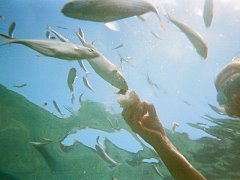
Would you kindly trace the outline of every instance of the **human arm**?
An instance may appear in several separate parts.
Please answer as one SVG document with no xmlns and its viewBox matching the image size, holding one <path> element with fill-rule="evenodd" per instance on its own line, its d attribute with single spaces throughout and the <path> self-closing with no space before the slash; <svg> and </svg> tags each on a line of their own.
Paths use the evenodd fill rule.
<svg viewBox="0 0 240 180">
<path fill-rule="evenodd" d="M 192 166 L 187 160 L 175 147 L 170 141 L 167 136 L 161 123 L 156 113 L 154 106 L 145 102 L 141 102 L 139 98 L 135 92 L 130 92 L 129 99 L 125 100 L 122 104 L 123 110 L 122 114 L 125 120 L 134 132 L 138 134 L 147 142 L 152 145 L 161 158 L 171 174 L 176 179 L 188 179 L 201 180 L 206 178 Z"/>
</svg>

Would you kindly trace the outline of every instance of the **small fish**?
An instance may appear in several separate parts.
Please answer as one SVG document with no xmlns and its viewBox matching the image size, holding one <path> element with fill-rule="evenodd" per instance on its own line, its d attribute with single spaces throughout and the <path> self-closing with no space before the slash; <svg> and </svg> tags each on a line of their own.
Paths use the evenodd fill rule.
<svg viewBox="0 0 240 180">
<path fill-rule="evenodd" d="M 164 28 L 162 20 L 157 9 L 155 5 L 148 0 L 113 0 L 90 0 L 92 1 L 86 0 L 73 0 L 65 4 L 61 11 L 65 16 L 78 19 L 91 21 L 104 22 L 110 22 L 130 17 L 142 15 L 149 12 L 153 12 L 157 15 L 158 19 L 159 17 L 160 25 Z"/>
<path fill-rule="evenodd" d="M 155 171 L 159 176 L 164 177 L 164 176 L 159 170 L 155 164 L 152 164 L 152 166 Z"/>
<path fill-rule="evenodd" d="M 210 27 L 211 23 L 212 23 L 213 15 L 213 5 L 214 7 L 213 2 L 213 0 L 205 0 L 203 13 L 203 17 L 205 25 L 207 28 Z"/>
<path fill-rule="evenodd" d="M 66 29 L 64 30 L 68 29 L 68 28 L 61 26 L 56 26 L 56 27 L 62 29 Z"/>
<path fill-rule="evenodd" d="M 54 99 L 53 101 L 52 101 L 55 108 L 58 112 L 59 114 L 63 115 L 58 105 Z"/>
<path fill-rule="evenodd" d="M 57 38 L 63 42 L 69 42 L 69 40 L 68 39 L 64 37 L 60 34 L 54 30 L 49 26 L 48 25 L 48 30 L 52 32 Z"/>
<path fill-rule="evenodd" d="M 161 41 L 161 39 L 160 35 L 155 32 L 151 31 L 152 35 L 158 39 L 160 39 Z"/>
<path fill-rule="evenodd" d="M 85 93 L 81 93 L 79 97 L 79 102 L 81 106 L 82 104 L 82 97 L 84 94 Z"/>
<path fill-rule="evenodd" d="M 43 106 L 47 106 L 49 104 L 46 102 L 44 102 Z"/>
<path fill-rule="evenodd" d="M 25 82 L 24 84 L 14 85 L 13 86 L 13 87 L 20 88 L 27 86 L 27 84 Z"/>
<path fill-rule="evenodd" d="M 36 147 L 40 147 L 41 146 L 46 145 L 46 142 L 42 142 L 30 141 L 29 143 Z"/>
<path fill-rule="evenodd" d="M 8 31 L 8 35 L 11 37 L 13 37 L 14 32 L 16 25 L 16 23 L 14 22 L 12 22 L 9 27 Z"/>
<path fill-rule="evenodd" d="M 199 33 L 194 31 L 192 28 L 185 24 L 172 18 L 169 14 L 167 14 L 167 18 L 185 34 L 195 48 L 199 55 L 205 59 L 207 58 L 208 51 L 208 47 L 206 42 L 205 42 L 203 38 Z"/>
<path fill-rule="evenodd" d="M 2 37 L 6 42 L 2 44 L 0 44 L 0 46 L 13 43 L 21 44 L 26 46 L 38 52 L 43 55 L 60 59 L 67 60 L 72 60 L 91 59 L 91 58 L 99 56 L 99 53 L 96 52 L 95 49 L 90 48 L 74 44 L 69 42 L 65 42 L 48 40 L 41 40 L 21 39 L 15 39 L 5 35 L 1 34 L 0 33 L 0 37 Z"/>
<path fill-rule="evenodd" d="M 113 48 L 113 50 L 118 49 L 124 46 L 122 45 L 124 44 L 121 44 Z"/>
<path fill-rule="evenodd" d="M 53 140 L 49 139 L 50 138 L 40 137 L 40 139 L 46 142 L 53 142 Z"/>
<path fill-rule="evenodd" d="M 108 155 L 104 149 L 105 148 L 103 148 L 98 144 L 94 146 L 96 147 L 95 148 L 98 155 L 104 160 L 108 163 L 112 165 L 113 166 L 117 166 L 121 164 L 117 162 Z"/>
<path fill-rule="evenodd" d="M 92 87 L 89 82 L 85 76 L 83 76 L 83 81 L 85 86 L 89 89 L 94 92 L 93 88 Z"/>
<path fill-rule="evenodd" d="M 178 123 L 174 122 L 173 121 L 172 127 L 172 131 L 175 132 L 176 128 L 180 126 Z"/>
<path fill-rule="evenodd" d="M 89 73 L 85 66 L 83 62 L 83 60 L 78 60 L 78 63 L 82 69 L 83 69 L 86 74 L 88 74 Z"/>
<path fill-rule="evenodd" d="M 77 72 L 75 68 L 71 68 L 69 71 L 67 80 L 68 86 L 69 87 L 72 99 L 73 102 L 74 96 L 74 86 L 73 86 L 76 76 L 76 72 Z"/>
<path fill-rule="evenodd" d="M 153 86 L 157 89 L 159 89 L 159 86 L 151 80 L 148 74 L 148 72 L 146 76 L 147 76 L 147 81 L 149 85 Z"/>
<path fill-rule="evenodd" d="M 46 39 L 50 39 L 50 32 L 48 31 L 46 31 L 45 35 Z"/>
</svg>

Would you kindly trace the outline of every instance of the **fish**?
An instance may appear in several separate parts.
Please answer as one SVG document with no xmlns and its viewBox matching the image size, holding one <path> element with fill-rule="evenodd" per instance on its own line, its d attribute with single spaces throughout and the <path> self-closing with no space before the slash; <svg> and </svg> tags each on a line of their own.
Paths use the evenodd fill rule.
<svg viewBox="0 0 240 180">
<path fill-rule="evenodd" d="M 214 12 L 213 11 L 214 3 L 213 5 L 213 0 L 205 0 L 203 14 L 204 24 L 205 22 L 205 27 L 208 27 L 206 28 L 210 27 L 211 23 L 212 23 L 213 15 Z"/>
<path fill-rule="evenodd" d="M 54 99 L 53 101 L 52 101 L 55 108 L 58 112 L 59 114 L 63 115 L 58 105 Z"/>
<path fill-rule="evenodd" d="M 152 166 L 155 171 L 160 177 L 164 177 L 164 176 L 159 170 L 155 164 L 152 165 Z"/>
<path fill-rule="evenodd" d="M 48 25 L 48 30 L 52 32 L 60 41 L 65 42 L 69 42 L 69 40 L 68 39 L 64 37 L 56 31 L 54 30 L 49 26 Z"/>
<path fill-rule="evenodd" d="M 53 142 L 53 140 L 49 139 L 50 138 L 40 137 L 40 139 L 46 142 Z"/>
<path fill-rule="evenodd" d="M 56 27 L 62 29 L 66 29 L 64 30 L 68 29 L 68 28 L 61 26 L 56 26 Z"/>
<path fill-rule="evenodd" d="M 95 49 L 90 48 L 74 44 L 69 42 L 65 42 L 49 40 L 44 40 L 24 39 L 17 39 L 1 34 L 0 33 L 0 37 L 3 38 L 6 42 L 2 44 L 0 44 L 0 46 L 13 43 L 20 44 L 24 45 L 38 52 L 43 55 L 60 59 L 65 60 L 78 60 L 96 57 L 99 56 L 99 53 L 95 51 Z"/>
<path fill-rule="evenodd" d="M 9 27 L 8 31 L 8 35 L 11 37 L 13 37 L 14 29 L 15 31 L 16 23 L 14 22 L 12 22 Z"/>
<path fill-rule="evenodd" d="M 92 87 L 89 82 L 85 76 L 83 76 L 83 81 L 85 86 L 89 89 L 94 92 L 93 88 Z"/>
<path fill-rule="evenodd" d="M 159 89 L 159 86 L 151 80 L 148 73 L 147 72 L 146 76 L 148 84 L 155 87 L 157 89 Z"/>
<path fill-rule="evenodd" d="M 208 47 L 207 44 L 203 38 L 199 33 L 195 31 L 189 26 L 188 25 L 181 22 L 175 19 L 168 14 L 167 13 L 167 17 L 169 20 L 171 22 L 183 32 L 187 37 L 195 48 L 198 54 L 205 59 L 207 58 L 208 51 Z"/>
<path fill-rule="evenodd" d="M 68 87 L 69 87 L 72 99 L 72 103 L 73 102 L 74 96 L 74 86 L 73 86 L 76 76 L 76 72 L 78 71 L 74 68 L 71 68 L 68 73 L 67 84 L 68 82 Z"/>
<path fill-rule="evenodd" d="M 162 40 L 161 39 L 161 38 L 159 34 L 155 32 L 151 31 L 151 34 L 158 39 Z"/>
<path fill-rule="evenodd" d="M 124 44 L 121 44 L 113 48 L 113 50 L 118 49 L 124 46 L 122 45 Z"/>
<path fill-rule="evenodd" d="M 83 60 L 78 60 L 78 63 L 82 69 L 83 69 L 86 74 L 88 74 L 89 73 L 85 66 L 83 62 Z"/>
<path fill-rule="evenodd" d="M 81 32 L 76 33 L 76 34 L 83 45 L 83 46 L 94 49 L 97 53 L 98 51 L 99 56 L 92 58 L 87 58 L 88 62 L 96 73 L 106 81 L 112 85 L 113 86 L 119 89 L 118 95 L 119 94 L 126 94 L 128 87 L 127 83 L 122 74 L 117 68 L 117 66 L 112 63 L 101 53 L 90 43 L 87 43 L 84 38 L 84 34 L 81 29 L 78 30 Z"/>
<path fill-rule="evenodd" d="M 49 104 L 46 102 L 44 102 L 43 106 L 47 106 Z"/>
<path fill-rule="evenodd" d="M 96 144 L 95 147 L 97 154 L 104 160 L 108 163 L 115 167 L 116 166 L 120 165 L 121 164 L 117 162 L 108 155 L 104 149 L 105 148 L 103 148 L 98 144 Z"/>
<path fill-rule="evenodd" d="M 156 8 L 155 4 L 152 3 L 148 0 L 113 0 L 72 0 L 64 5 L 61 11 L 65 16 L 77 19 L 100 22 L 105 22 L 105 23 L 114 21 L 134 16 L 139 16 L 149 12 L 152 12 L 156 14 L 160 22 L 161 28 L 165 29 L 161 18 L 157 8 Z"/>
<path fill-rule="evenodd" d="M 20 88 L 27 86 L 27 84 L 25 82 L 24 84 L 14 85 L 13 86 L 13 87 Z"/>
<path fill-rule="evenodd" d="M 48 32 L 47 30 L 45 34 L 46 39 L 51 39 L 50 34 L 49 30 Z"/>
<path fill-rule="evenodd" d="M 82 97 L 84 94 L 85 93 L 81 93 L 79 97 L 79 102 L 81 106 L 82 104 Z"/>
<path fill-rule="evenodd" d="M 34 141 L 30 141 L 29 144 L 31 144 L 36 147 L 38 147 L 46 145 L 46 142 L 40 142 Z"/>
</svg>

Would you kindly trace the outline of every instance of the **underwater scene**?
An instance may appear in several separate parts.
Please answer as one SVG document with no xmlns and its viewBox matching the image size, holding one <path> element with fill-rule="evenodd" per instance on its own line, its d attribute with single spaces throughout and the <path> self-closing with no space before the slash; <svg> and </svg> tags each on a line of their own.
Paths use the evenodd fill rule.
<svg viewBox="0 0 240 180">
<path fill-rule="evenodd" d="M 149 179 L 153 180 L 188 179 L 240 179 L 240 58 L 240 1 L 234 0 L 73 0 L 23 0 L 1 0 L 0 5 L 0 157 L 0 180 L 66 180 L 138 180 Z"/>
</svg>

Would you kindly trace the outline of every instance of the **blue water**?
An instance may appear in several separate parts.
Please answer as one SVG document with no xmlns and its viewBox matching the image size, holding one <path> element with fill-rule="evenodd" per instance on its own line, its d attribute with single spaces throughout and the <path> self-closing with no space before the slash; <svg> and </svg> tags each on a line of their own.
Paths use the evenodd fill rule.
<svg viewBox="0 0 240 180">
<path fill-rule="evenodd" d="M 56 1 L 43 0 L 36 1 L 0 0 L 0 15 L 7 18 L 0 20 L 0 33 L 7 34 L 9 25 L 14 21 L 16 25 L 14 33 L 14 38 L 31 39 L 45 39 L 46 27 L 50 26 L 76 44 L 81 44 L 75 34 L 80 26 L 83 30 L 86 38 L 89 42 L 93 41 L 96 48 L 100 51 L 113 63 L 122 68 L 122 72 L 128 84 L 130 90 L 135 90 L 143 100 L 154 104 L 164 127 L 171 129 L 173 121 L 181 125 L 175 131 L 188 133 L 191 139 L 195 139 L 209 135 L 204 132 L 191 127 L 187 123 L 199 123 L 211 124 L 201 117 L 207 114 L 216 117 L 220 117 L 207 104 L 218 106 L 216 99 L 217 94 L 214 83 L 217 73 L 229 62 L 240 55 L 240 33 L 240 2 L 235 0 L 223 0 L 215 1 L 213 21 L 209 29 L 204 26 L 202 14 L 204 0 L 167 0 L 161 1 L 161 5 L 174 17 L 187 24 L 202 35 L 208 44 L 208 56 L 206 60 L 200 57 L 185 35 L 165 18 L 162 16 L 167 31 L 162 30 L 155 13 L 147 13 L 145 23 L 135 17 L 124 19 L 118 21 L 119 31 L 112 31 L 101 23 L 72 19 L 63 15 L 60 10 L 67 1 L 62 0 Z M 43 108 L 61 117 L 52 104 L 52 100 L 56 100 L 65 117 L 71 115 L 63 106 L 71 107 L 75 110 L 79 109 L 78 96 L 84 92 L 83 98 L 103 103 L 111 112 L 120 113 L 121 109 L 116 101 L 122 96 L 115 94 L 118 90 L 110 85 L 96 74 L 86 61 L 85 65 L 90 72 L 88 79 L 94 89 L 94 93 L 86 88 L 82 81 L 83 71 L 76 61 L 66 61 L 40 55 L 32 49 L 16 44 L 0 46 L 0 83 L 12 90 L 22 95 L 39 106 L 43 106 L 45 101 L 49 104 Z M 73 67 L 77 68 L 77 78 L 74 85 L 76 98 L 74 104 L 71 103 L 71 95 L 67 85 L 68 70 Z M 117 143 L 119 136 L 123 139 L 128 135 L 125 131 L 120 135 L 113 137 Z M 147 73 L 151 79 L 159 88 L 150 85 L 147 80 Z M 133 57 L 129 62 L 120 62 L 120 56 L 124 58 Z M 19 88 L 12 87 L 13 85 L 27 83 L 27 87 Z M 120 140 L 121 146 L 126 149 L 130 146 Z M 120 44 L 124 46 L 116 50 L 112 49 Z M 157 33 L 161 39 L 155 37 L 152 32 Z M 137 144 L 132 144 L 132 148 L 138 149 Z M 88 133 L 92 134 L 97 133 L 90 130 Z M 96 134 L 92 140 L 91 142 L 95 140 Z M 136 151 L 132 149 L 128 151 Z"/>
</svg>

